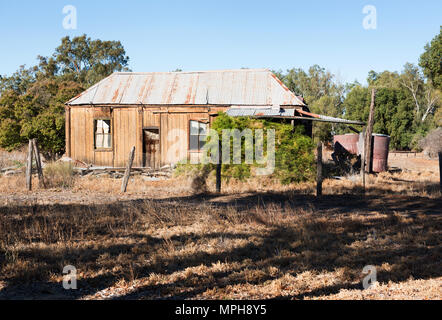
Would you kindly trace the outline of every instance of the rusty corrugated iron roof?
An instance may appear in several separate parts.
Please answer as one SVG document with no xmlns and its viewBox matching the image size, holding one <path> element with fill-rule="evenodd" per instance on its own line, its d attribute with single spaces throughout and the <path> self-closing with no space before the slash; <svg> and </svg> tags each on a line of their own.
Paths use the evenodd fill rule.
<svg viewBox="0 0 442 320">
<path fill-rule="evenodd" d="M 65 104 L 69 105 L 194 105 L 259 106 L 301 106 L 306 105 L 292 92 L 270 71 L 266 69 L 243 69 L 239 70 L 206 71 L 190 72 L 140 73 L 114 73 Z"/>
<path fill-rule="evenodd" d="M 285 109 L 281 108 L 279 109 L 269 108 L 257 107 L 259 108 L 245 107 L 230 107 L 226 112 L 227 115 L 233 117 L 290 117 L 295 117 L 295 109 Z"/>
<path fill-rule="evenodd" d="M 332 117 L 324 115 L 316 114 L 305 111 L 299 108 L 293 109 L 288 109 L 282 108 L 278 109 L 266 107 L 259 106 L 253 107 L 249 106 L 245 107 L 231 106 L 226 112 L 226 114 L 232 117 L 242 117 L 265 118 L 283 118 L 305 120 L 338 123 L 346 124 L 365 125 L 365 123 L 363 122 Z"/>
</svg>

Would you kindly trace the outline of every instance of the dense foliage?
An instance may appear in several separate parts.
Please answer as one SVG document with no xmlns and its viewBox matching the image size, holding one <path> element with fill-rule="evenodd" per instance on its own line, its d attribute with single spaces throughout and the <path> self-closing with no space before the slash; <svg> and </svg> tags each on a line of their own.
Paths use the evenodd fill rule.
<svg viewBox="0 0 442 320">
<path fill-rule="evenodd" d="M 268 130 L 274 129 L 275 133 L 275 169 L 272 175 L 277 178 L 284 184 L 309 180 L 313 178 L 314 172 L 314 156 L 313 151 L 314 145 L 311 138 L 303 134 L 304 127 L 300 126 L 294 128 L 289 124 L 281 122 L 274 122 L 244 117 L 230 117 L 221 112 L 213 123 L 212 127 L 217 133 L 223 144 L 223 130 L 237 129 L 242 132 L 247 129 L 251 129 L 255 144 L 248 146 L 245 142 L 245 138 L 242 138 L 241 149 L 241 164 L 222 164 L 222 175 L 226 178 L 231 178 L 244 179 L 250 177 L 257 168 L 263 168 L 268 166 L 268 158 L 266 164 L 257 163 L 255 160 L 253 164 L 245 164 L 246 153 L 254 153 L 257 143 L 256 129 L 262 129 L 263 135 L 263 146 L 264 156 L 268 156 Z M 230 159 L 233 160 L 233 146 L 230 149 Z"/>
<path fill-rule="evenodd" d="M 294 68 L 284 73 L 281 71 L 274 72 L 287 86 L 290 90 L 303 97 L 312 112 L 337 117 L 342 116 L 343 110 L 343 103 L 346 93 L 349 89 L 349 85 L 343 84 L 336 80 L 334 75 L 317 65 L 313 65 L 307 72 L 299 68 Z M 317 140 L 326 141 L 331 139 L 332 132 L 336 130 L 336 125 L 329 123 L 316 123 L 313 129 L 313 135 Z"/>
<path fill-rule="evenodd" d="M 275 72 L 278 76 L 293 92 L 304 97 L 312 112 L 354 120 L 367 121 L 368 119 L 372 88 L 377 90 L 375 103 L 376 107 L 374 132 L 391 135 L 391 148 L 402 150 L 418 149 L 419 142 L 430 130 L 442 126 L 441 94 L 442 72 L 442 30 L 426 47 L 420 59 L 419 66 L 406 62 L 401 72 L 395 72 L 385 71 L 381 72 L 369 71 L 366 86 L 357 82 L 348 84 L 343 84 L 336 80 L 334 75 L 317 65 L 311 67 L 307 72 L 301 69 L 292 69 L 285 72 Z M 314 136 L 317 140 L 330 141 L 332 134 L 350 132 L 346 126 L 326 123 L 316 123 L 313 130 Z"/>
<path fill-rule="evenodd" d="M 22 67 L 10 77 L 0 77 L 0 147 L 10 150 L 14 149 L 24 144 L 30 139 L 37 138 L 42 151 L 46 157 L 53 158 L 63 153 L 65 148 L 65 115 L 64 103 L 80 93 L 87 88 L 115 71 L 127 70 L 128 58 L 121 43 L 117 41 L 110 41 L 92 40 L 84 35 L 71 39 L 67 37 L 63 38 L 60 45 L 51 57 L 38 57 L 39 65 L 29 68 Z"/>
<path fill-rule="evenodd" d="M 373 87 L 377 90 L 376 101 L 375 132 L 391 135 L 392 148 L 405 150 L 419 148 L 419 143 L 430 131 L 442 126 L 441 92 L 442 88 L 442 27 L 440 32 L 424 49 L 419 61 L 419 66 L 407 62 L 401 72 L 369 72 L 366 86 L 359 83 L 340 83 L 333 74 L 316 64 L 305 71 L 299 68 L 274 72 L 296 94 L 303 96 L 311 111 L 325 115 L 357 120 L 367 121 L 370 102 L 370 92 Z M 51 57 L 38 57 L 38 65 L 28 68 L 22 66 L 11 76 L 0 76 L 0 147 L 9 150 L 15 149 L 26 143 L 28 139 L 37 138 L 44 153 L 51 158 L 64 153 L 64 103 L 76 95 L 115 71 L 128 71 L 128 58 L 122 45 L 119 41 L 92 40 L 84 35 L 71 39 L 65 36 Z M 348 127 L 329 123 L 315 123 L 313 133 L 316 140 L 330 141 L 333 134 L 348 132 Z M 238 129 L 250 124 L 243 119 L 229 125 L 239 125 Z M 247 176 L 238 166 L 238 173 L 233 175 Z M 280 127 L 278 132 L 285 132 L 284 127 Z M 220 118 L 219 123 L 223 121 L 234 121 Z"/>
<path fill-rule="evenodd" d="M 421 55 L 420 59 L 419 64 L 423 69 L 425 76 L 432 82 L 434 86 L 440 90 L 442 89 L 442 26 L 440 32 L 431 42 L 425 46 L 425 52 Z"/>
<path fill-rule="evenodd" d="M 63 152 L 65 144 L 65 112 L 64 103 L 74 96 L 80 93 L 84 89 L 81 85 L 75 82 L 69 81 L 59 81 L 56 79 L 43 79 L 45 80 L 36 81 L 30 85 L 24 94 L 19 94 L 12 90 L 8 90 L 3 93 L 0 99 L 0 146 L 9 150 L 14 149 L 25 143 L 30 139 L 37 138 L 41 149 L 45 156 L 50 158 Z"/>
</svg>

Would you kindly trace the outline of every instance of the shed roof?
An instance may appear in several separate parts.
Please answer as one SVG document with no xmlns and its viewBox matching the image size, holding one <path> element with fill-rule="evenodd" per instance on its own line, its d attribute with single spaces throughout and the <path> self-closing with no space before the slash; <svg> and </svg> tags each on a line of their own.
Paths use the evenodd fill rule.
<svg viewBox="0 0 442 320">
<path fill-rule="evenodd" d="M 66 103 L 71 106 L 80 105 L 194 105 L 259 106 L 305 106 L 304 102 L 292 92 L 270 71 L 266 69 L 242 69 L 238 70 L 205 71 L 187 72 L 139 73 L 124 72 L 120 73 L 114 73 L 101 81 Z"/>
<path fill-rule="evenodd" d="M 266 107 L 268 108 L 259 107 L 255 108 L 249 107 L 239 107 L 233 106 L 226 111 L 226 115 L 233 117 L 270 117 L 268 118 L 277 117 L 295 117 L 295 109 L 285 109 L 281 108 L 277 109 Z"/>
<path fill-rule="evenodd" d="M 241 107 L 231 106 L 226 112 L 227 115 L 233 117 L 240 117 L 265 118 L 279 118 L 294 119 L 314 121 L 329 122 L 336 123 L 362 125 L 366 124 L 363 122 L 327 116 L 308 112 L 302 109 L 286 109 L 282 108 L 278 109 L 262 107 Z"/>
</svg>

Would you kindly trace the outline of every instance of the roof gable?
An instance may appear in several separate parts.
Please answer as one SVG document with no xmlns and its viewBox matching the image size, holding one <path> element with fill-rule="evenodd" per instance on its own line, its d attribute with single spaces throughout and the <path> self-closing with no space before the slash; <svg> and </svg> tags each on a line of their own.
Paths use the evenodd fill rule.
<svg viewBox="0 0 442 320">
<path fill-rule="evenodd" d="M 187 72 L 147 73 L 115 73 L 104 79 L 67 103 L 67 105 L 180 105 L 225 105 L 248 106 L 297 105 L 301 106 L 305 104 L 292 92 L 271 72 L 265 69 L 243 69 L 237 70 Z"/>
</svg>

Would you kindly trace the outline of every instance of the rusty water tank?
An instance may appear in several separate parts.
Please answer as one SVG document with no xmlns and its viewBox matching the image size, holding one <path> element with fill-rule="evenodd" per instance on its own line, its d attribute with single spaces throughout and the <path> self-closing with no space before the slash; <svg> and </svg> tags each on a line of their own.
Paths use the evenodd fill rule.
<svg viewBox="0 0 442 320">
<path fill-rule="evenodd" d="M 373 147 L 373 155 L 372 168 L 373 172 L 382 172 L 387 171 L 388 167 L 388 158 L 389 150 L 390 136 L 381 134 L 373 134 L 373 139 L 372 143 Z"/>
<path fill-rule="evenodd" d="M 359 135 L 357 134 L 346 134 L 344 135 L 335 135 L 333 139 L 333 143 L 335 146 L 337 142 L 349 152 L 352 154 L 357 155 L 358 153 L 358 147 Z"/>
</svg>

